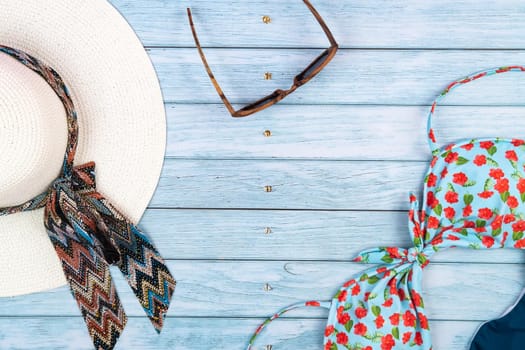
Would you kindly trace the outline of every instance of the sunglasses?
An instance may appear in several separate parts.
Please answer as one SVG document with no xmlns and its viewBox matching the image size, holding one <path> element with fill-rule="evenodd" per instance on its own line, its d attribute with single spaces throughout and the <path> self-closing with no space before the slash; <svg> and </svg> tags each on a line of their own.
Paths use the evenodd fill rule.
<svg viewBox="0 0 525 350">
<path fill-rule="evenodd" d="M 208 64 L 199 42 L 194 26 L 190 9 L 187 10 L 189 21 L 195 42 L 202 61 L 211 80 L 216 90 L 227 109 L 233 117 L 245 117 L 265 109 L 277 103 L 316 76 L 332 59 L 335 55 L 338 49 L 338 45 L 329 29 L 317 11 L 308 0 L 303 0 L 324 31 L 331 45 L 300 73 L 294 77 L 293 85 L 289 89 L 285 90 L 277 89 L 273 93 L 250 104 L 236 111 L 226 97 L 216 80 Z"/>
</svg>

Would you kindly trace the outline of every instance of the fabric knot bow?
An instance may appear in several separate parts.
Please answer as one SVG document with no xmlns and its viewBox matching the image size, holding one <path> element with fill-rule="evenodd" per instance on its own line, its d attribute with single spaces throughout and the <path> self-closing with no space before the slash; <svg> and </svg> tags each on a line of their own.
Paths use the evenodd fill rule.
<svg viewBox="0 0 525 350">
<path fill-rule="evenodd" d="M 418 203 L 414 195 L 410 194 L 411 207 L 409 214 L 409 228 L 411 237 L 414 247 L 409 248 L 385 247 L 374 248 L 363 251 L 353 260 L 357 262 L 379 264 L 387 264 L 402 265 L 416 263 L 422 268 L 426 267 L 430 261 L 430 257 L 438 250 L 438 245 L 434 245 L 437 241 L 433 241 L 429 244 L 424 244 L 426 233 L 421 221 L 424 221 L 424 213 L 421 213 L 418 208 Z"/>
<path fill-rule="evenodd" d="M 47 196 L 44 214 L 47 232 L 61 261 L 64 272 L 97 349 L 112 349 L 125 326 L 127 318 L 121 304 L 110 274 L 109 266 L 114 263 L 123 274 L 156 330 L 160 332 L 176 283 L 158 252 L 147 238 L 96 190 L 94 162 L 72 168 L 71 178 L 63 177 L 54 181 Z"/>
<path fill-rule="evenodd" d="M 109 236 L 110 229 L 107 226 L 102 215 L 98 212 L 95 200 L 102 198 L 96 191 L 95 174 L 95 166 L 94 161 L 81 166 L 73 167 L 71 176 L 57 178 L 50 187 L 44 212 L 46 229 L 53 231 L 56 227 L 69 226 L 75 232 L 79 241 L 86 247 L 104 257 L 105 261 L 110 265 L 117 263 L 120 259 L 120 255 L 117 248 L 111 242 Z"/>
<path fill-rule="evenodd" d="M 397 264 L 395 265 L 410 263 L 417 263 L 422 268 L 426 267 L 430 262 L 430 258 L 435 252 L 433 246 L 427 246 L 421 250 L 417 247 L 413 247 L 408 249 L 393 247 L 383 247 L 366 250 L 360 253 L 354 260 L 355 262 L 379 264 Z"/>
<path fill-rule="evenodd" d="M 380 344 L 381 349 L 405 348 L 426 349 L 426 344 L 430 344 L 430 332 L 421 291 L 422 269 L 427 266 L 431 257 L 439 248 L 439 239 L 426 243 L 425 238 L 430 237 L 425 228 L 424 213 L 419 211 L 416 196 L 410 195 L 411 208 L 409 214 L 409 229 L 414 247 L 409 248 L 385 247 L 369 249 L 358 254 L 354 261 L 364 263 L 381 264 L 368 270 L 345 283 L 334 297 L 325 334 L 325 348 L 330 350 L 351 348 L 360 344 L 362 349 L 369 344 Z"/>
<path fill-rule="evenodd" d="M 434 252 L 433 249 L 424 248 L 423 251 L 419 251 L 419 249 L 415 247 L 413 247 L 406 250 L 403 252 L 406 253 L 406 260 L 411 263 L 416 262 L 423 268 L 430 262 L 429 259 Z"/>
</svg>

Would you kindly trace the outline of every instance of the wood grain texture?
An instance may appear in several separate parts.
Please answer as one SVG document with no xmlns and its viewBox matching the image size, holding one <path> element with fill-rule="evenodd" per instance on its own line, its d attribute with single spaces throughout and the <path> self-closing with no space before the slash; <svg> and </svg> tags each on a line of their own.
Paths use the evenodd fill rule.
<svg viewBox="0 0 525 350">
<path fill-rule="evenodd" d="M 212 70 L 229 99 L 238 107 L 281 88 L 289 88 L 295 75 L 308 65 L 329 43 L 302 1 L 256 0 L 213 1 L 207 0 L 110 0 L 127 19 L 142 40 L 159 75 L 168 114 L 167 157 L 158 189 L 140 226 L 153 237 L 179 283 L 164 333 L 157 337 L 118 271 L 112 269 L 128 315 L 132 316 L 116 349 L 243 349 L 257 324 L 280 308 L 298 300 L 330 298 L 345 280 L 368 266 L 347 262 L 360 250 L 378 245 L 409 247 L 407 227 L 408 191 L 420 193 L 430 154 L 424 139 L 426 114 L 433 99 L 451 81 L 471 73 L 495 66 L 525 62 L 525 4 L 521 0 L 479 1 L 358 0 L 352 1 L 312 0 L 342 47 L 332 62 L 317 77 L 277 105 L 246 119 L 235 120 L 228 115 L 206 74 L 189 31 L 185 8 L 192 7 L 196 27 Z M 425 302 L 432 321 L 435 350 L 465 350 L 481 321 L 496 317 L 515 301 L 523 286 L 524 253 L 516 250 L 477 251 L 453 249 L 435 254 L 423 276 Z M 437 114 L 436 133 L 443 144 L 466 138 L 485 136 L 525 137 L 525 75 L 511 73 L 467 85 L 448 97 Z M 0 300 L 0 349 L 91 349 L 91 343 L 74 301 L 66 287 L 50 291 Z M 259 345 L 273 344 L 273 349 L 320 349 L 327 311 L 299 310 L 278 321 L 261 337 Z M 262 24 L 262 15 L 270 15 L 272 24 Z M 272 80 L 264 80 L 264 72 L 272 72 Z M 263 287 L 267 282 L 274 288 L 267 293 Z M 265 185 L 272 185 L 273 192 L 264 192 Z M 264 130 L 271 130 L 271 137 L 263 137 Z"/>
<path fill-rule="evenodd" d="M 148 350 L 169 349 L 184 350 L 207 349 L 219 349 L 242 350 L 246 348 L 246 334 L 251 334 L 263 319 L 213 318 L 168 318 L 163 333 L 159 336 L 153 332 L 147 318 L 131 318 L 115 350 Z M 23 317 L 14 319 L 0 318 L 0 348 L 16 350 L 50 350 L 49 344 L 53 344 L 53 350 L 90 350 L 89 337 L 82 324 L 81 317 L 43 317 L 38 319 Z M 273 345 L 273 349 L 300 350 L 319 350 L 322 346 L 322 330 L 326 324 L 322 319 L 284 319 L 279 320 L 260 336 L 256 350 L 263 350 L 267 344 Z M 434 337 L 434 344 L 436 349 L 459 350 L 464 349 L 464 344 L 468 343 L 479 322 L 436 321 L 432 325 L 432 333 Z"/>
<path fill-rule="evenodd" d="M 151 202 L 151 207 L 176 208 L 210 208 L 321 209 L 354 210 L 408 210 L 408 192 L 421 193 L 422 180 L 428 167 L 427 162 L 355 161 L 313 161 L 291 160 L 206 160 L 166 159 L 158 188 Z M 272 185 L 272 192 L 265 192 L 265 185 Z M 380 191 L 381 195 L 369 195 Z"/>
<path fill-rule="evenodd" d="M 260 159 L 269 158 L 290 159 L 386 160 L 430 161 L 430 153 L 426 139 L 426 119 L 429 107 L 398 106 L 312 105 L 308 106 L 279 104 L 265 111 L 265 115 L 237 120 L 230 118 L 222 104 L 167 104 L 169 142 L 166 155 L 171 158 L 213 159 Z M 525 138 L 525 107 L 442 106 L 438 110 L 434 124 L 439 143 L 446 144 L 470 137 L 490 137 Z M 264 130 L 271 130 L 271 137 L 264 137 Z M 463 91 L 457 90 L 459 96 Z"/>
<path fill-rule="evenodd" d="M 369 266 L 355 263 L 343 262 L 238 261 L 202 261 L 198 260 L 180 261 L 168 261 L 168 266 L 178 281 L 176 293 L 169 315 L 176 317 L 267 317 L 282 307 L 296 302 L 313 299 L 330 300 L 341 285 Z M 424 270 L 423 283 L 423 294 L 429 318 L 437 320 L 460 320 L 481 321 L 497 317 L 508 307 L 513 304 L 522 289 L 521 284 L 525 267 L 521 264 L 450 264 L 432 263 Z M 73 316 L 78 315 L 78 310 L 66 286 L 52 291 L 1 300 L 0 316 Z M 115 268 L 112 273 L 127 314 L 131 316 L 145 316 L 143 311 L 119 272 Z M 301 309 L 293 313 L 298 317 L 327 317 L 327 312 L 323 310 Z M 270 292 L 263 290 L 266 282 L 273 288 Z M 492 307 L 479 307 L 484 305 Z"/>
<path fill-rule="evenodd" d="M 149 209 L 139 225 L 152 236 L 164 257 L 171 259 L 243 260 L 334 261 L 348 261 L 363 249 L 374 246 L 411 247 L 406 212 L 370 211 L 297 211 L 275 210 L 195 210 Z M 522 263 L 525 257 L 522 251 L 512 249 L 484 251 L 450 249 L 438 253 L 432 258 L 432 262 Z M 271 230 L 271 234 L 266 234 L 267 227 Z"/>
<path fill-rule="evenodd" d="M 457 50 L 340 50 L 327 67 L 308 83 L 283 100 L 280 104 L 329 104 L 430 105 L 436 96 L 452 81 L 481 70 L 499 66 L 525 63 L 525 50 L 485 50 L 479 51 Z M 217 80 L 232 103 L 247 104 L 265 96 L 279 88 L 290 88 L 294 77 L 323 51 L 316 49 L 236 49 L 214 48 L 204 50 L 208 61 Z M 166 101 L 180 103 L 222 103 L 212 85 L 195 48 L 153 49 L 149 51 L 158 73 Z M 453 105 L 525 105 L 525 73 L 509 73 L 488 78 L 469 84 L 447 97 L 445 103 Z M 273 109 L 270 108 L 257 114 L 258 119 L 266 118 Z M 273 72 L 272 80 L 264 80 L 264 72 Z M 229 117 L 228 113 L 223 113 L 224 119 Z"/>
<path fill-rule="evenodd" d="M 502 0 L 495 2 L 485 2 L 476 0 L 427 2 L 412 0 L 391 1 L 385 0 L 370 1 L 366 0 L 345 1 L 331 0 L 312 0 L 313 4 L 324 18 L 341 47 L 364 48 L 519 48 L 525 47 L 525 38 L 515 34 L 524 31 L 525 9 L 523 2 L 518 0 Z M 257 0 L 216 1 L 200 0 L 184 0 L 180 1 L 164 0 L 110 0 L 130 22 L 147 46 L 193 47 L 194 43 L 189 28 L 185 10 L 188 6 L 192 8 L 198 33 L 204 46 L 225 47 L 309 47 L 326 48 L 329 43 L 316 21 L 301 1 Z M 264 14 L 272 18 L 271 24 L 263 24 L 261 18 Z"/>
</svg>

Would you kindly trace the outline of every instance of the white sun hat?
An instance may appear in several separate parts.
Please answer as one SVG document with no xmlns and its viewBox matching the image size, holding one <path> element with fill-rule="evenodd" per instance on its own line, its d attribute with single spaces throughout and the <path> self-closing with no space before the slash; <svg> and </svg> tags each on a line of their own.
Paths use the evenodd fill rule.
<svg viewBox="0 0 525 350">
<path fill-rule="evenodd" d="M 163 100 L 158 80 L 150 60 L 139 39 L 124 18 L 106 0 L 78 0 L 28 1 L 0 0 L 0 44 L 24 51 L 55 69 L 64 80 L 69 89 L 78 114 L 79 139 L 75 165 L 95 161 L 97 165 L 97 189 L 132 221 L 138 222 L 155 190 L 161 171 L 165 148 L 166 124 Z M 4 53 L 0 53 L 0 208 L 20 204 L 45 191 L 61 171 L 67 140 L 66 116 L 63 105 L 47 82 L 25 66 Z M 43 224 L 43 209 L 0 217 L 0 297 L 19 295 L 55 288 L 66 284 L 64 273 Z"/>
</svg>

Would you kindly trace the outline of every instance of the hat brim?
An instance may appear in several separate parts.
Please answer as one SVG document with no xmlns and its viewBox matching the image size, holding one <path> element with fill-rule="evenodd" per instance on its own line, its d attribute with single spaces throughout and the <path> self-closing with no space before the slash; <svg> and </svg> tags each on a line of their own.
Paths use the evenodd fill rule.
<svg viewBox="0 0 525 350">
<path fill-rule="evenodd" d="M 139 220 L 156 188 L 163 162 L 166 142 L 166 124 L 163 100 L 158 80 L 151 62 L 139 39 L 124 18 L 106 0 L 54 0 L 52 5 L 44 1 L 28 1 L 0 0 L 2 19 L 0 23 L 0 44 L 23 50 L 54 68 L 63 78 L 70 90 L 78 113 L 79 127 L 79 142 L 75 164 L 82 164 L 91 160 L 96 162 L 97 189 L 135 223 Z M 59 261 L 45 231 L 42 210 L 10 215 L 0 218 L 0 297 L 24 294 L 56 288 L 66 283 Z M 57 174 L 60 169 L 51 169 L 51 173 Z"/>
</svg>

